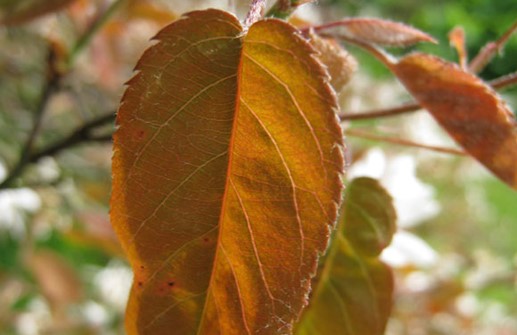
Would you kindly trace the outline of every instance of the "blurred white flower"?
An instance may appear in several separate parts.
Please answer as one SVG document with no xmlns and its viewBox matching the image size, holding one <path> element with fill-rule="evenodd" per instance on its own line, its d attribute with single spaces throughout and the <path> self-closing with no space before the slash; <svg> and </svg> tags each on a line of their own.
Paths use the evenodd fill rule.
<svg viewBox="0 0 517 335">
<path fill-rule="evenodd" d="M 35 298 L 30 302 L 26 312 L 19 314 L 16 319 L 16 328 L 17 334 L 24 335 L 35 335 L 42 334 L 43 330 L 48 328 L 51 321 L 51 313 L 49 307 L 43 299 L 39 298 Z"/>
<path fill-rule="evenodd" d="M 458 312 L 462 315 L 466 317 L 470 317 L 472 318 L 479 314 L 482 308 L 482 304 L 476 295 L 471 292 L 466 292 L 461 295 L 456 299 L 455 303 L 455 307 Z"/>
<path fill-rule="evenodd" d="M 400 267 L 411 265 L 422 267 L 427 267 L 435 264 L 438 258 L 437 253 L 423 240 L 411 233 L 400 229 L 414 226 L 437 215 L 440 211 L 440 205 L 434 198 L 434 190 L 431 186 L 424 183 L 416 177 L 416 166 L 414 158 L 408 155 L 400 155 L 388 160 L 385 155 L 380 149 L 375 148 L 368 151 L 364 158 L 353 164 L 348 173 L 350 179 L 362 176 L 378 179 L 392 197 L 397 214 L 399 231 L 395 234 L 391 245 L 383 251 L 381 258 L 393 267 Z"/>
<path fill-rule="evenodd" d="M 104 301 L 115 308 L 119 311 L 124 311 L 128 298 L 133 276 L 131 269 L 127 266 L 119 262 L 113 262 L 97 273 L 94 279 L 94 284 L 99 293 Z"/>
<path fill-rule="evenodd" d="M 82 313 L 89 324 L 96 326 L 100 326 L 105 325 L 110 321 L 108 312 L 104 306 L 94 301 L 90 300 L 83 305 L 81 309 Z"/>
<path fill-rule="evenodd" d="M 399 229 L 393 237 L 392 243 L 381 253 L 381 259 L 393 267 L 403 267 L 411 265 L 421 268 L 424 268 L 432 266 L 437 263 L 438 255 L 425 241 L 413 234 Z"/>
<path fill-rule="evenodd" d="M 53 181 L 59 177 L 60 173 L 60 169 L 56 161 L 53 157 L 43 157 L 38 163 L 36 167 L 39 174 L 41 180 L 44 181 Z"/>
<path fill-rule="evenodd" d="M 24 218 L 24 214 L 33 213 L 40 209 L 41 205 L 41 200 L 38 194 L 34 191 L 28 188 L 19 188 L 17 189 L 10 189 L 0 190 L 0 230 L 7 230 L 15 237 L 21 238 L 25 232 Z M 6 173 L 5 168 L 0 162 L 0 181 L 5 180 Z"/>
</svg>

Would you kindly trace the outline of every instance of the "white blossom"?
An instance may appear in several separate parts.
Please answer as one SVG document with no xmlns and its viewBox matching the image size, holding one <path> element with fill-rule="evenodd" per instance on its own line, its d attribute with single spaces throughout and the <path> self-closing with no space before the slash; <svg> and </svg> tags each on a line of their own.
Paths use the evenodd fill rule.
<svg viewBox="0 0 517 335">
<path fill-rule="evenodd" d="M 122 311 L 125 309 L 128 298 L 133 276 L 131 269 L 127 266 L 118 262 L 114 262 L 98 272 L 94 278 L 94 284 L 97 290 L 105 302 L 117 309 L 117 310 Z"/>
<path fill-rule="evenodd" d="M 24 215 L 28 213 L 34 213 L 40 209 L 41 205 L 41 200 L 38 194 L 34 190 L 27 188 L 19 188 L 15 189 L 8 189 L 0 190 L 0 230 L 5 230 L 10 232 L 15 237 L 21 238 L 25 232 Z M 0 181 L 5 179 L 6 173 L 5 168 L 0 162 Z"/>
</svg>

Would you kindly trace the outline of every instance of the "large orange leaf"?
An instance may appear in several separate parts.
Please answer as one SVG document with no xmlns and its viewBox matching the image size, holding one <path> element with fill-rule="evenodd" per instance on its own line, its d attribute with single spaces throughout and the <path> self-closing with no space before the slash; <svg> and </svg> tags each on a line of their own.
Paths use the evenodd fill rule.
<svg viewBox="0 0 517 335">
<path fill-rule="evenodd" d="M 288 334 L 306 301 L 318 256 L 327 246 L 330 228 L 335 221 L 342 186 L 339 178 L 343 168 L 341 131 L 335 114 L 337 106 L 325 72 L 313 56 L 313 50 L 290 25 L 278 20 L 258 21 L 245 32 L 234 16 L 217 9 L 189 13 L 160 32 L 157 37 L 158 43 L 145 52 L 137 67 L 138 73 L 130 82 L 121 104 L 117 119 L 119 127 L 114 137 L 113 184 L 111 219 L 135 273 L 126 319 L 127 334 Z"/>
<path fill-rule="evenodd" d="M 430 55 L 416 53 L 403 58 L 397 63 L 392 65 L 393 70 L 399 79 L 419 102 L 422 106 L 426 108 L 450 135 L 468 152 L 507 184 L 517 189 L 517 126 L 514 116 L 506 105 L 490 87 L 477 77 L 463 70 L 456 65 Z"/>
<path fill-rule="evenodd" d="M 359 178 L 352 181 L 348 187 L 340 216 L 338 227 L 309 305 L 296 329 L 296 335 L 382 335 L 391 311 L 393 287 L 392 272 L 378 257 L 383 248 L 389 244 L 395 229 L 396 216 L 391 197 L 379 184 L 376 180 L 368 178 Z"/>
</svg>

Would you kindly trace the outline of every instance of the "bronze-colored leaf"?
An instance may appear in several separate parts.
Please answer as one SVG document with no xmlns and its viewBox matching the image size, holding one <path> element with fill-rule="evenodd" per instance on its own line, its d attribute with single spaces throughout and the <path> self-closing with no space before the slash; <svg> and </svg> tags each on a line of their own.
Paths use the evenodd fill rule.
<svg viewBox="0 0 517 335">
<path fill-rule="evenodd" d="M 40 287 L 41 291 L 53 309 L 60 309 L 65 310 L 68 304 L 78 301 L 82 295 L 82 286 L 78 275 L 71 266 L 58 254 L 49 250 L 39 250 L 27 256 L 27 263 L 33 274 L 35 279 Z"/>
<path fill-rule="evenodd" d="M 319 34 L 327 37 L 352 39 L 383 46 L 400 47 L 410 46 L 420 42 L 427 42 L 436 43 L 435 39 L 429 35 L 419 30 L 404 24 L 396 22 L 374 18 L 351 18 L 329 23 L 314 27 L 314 30 Z"/>
<path fill-rule="evenodd" d="M 178 18 L 178 17 L 175 13 L 171 11 L 164 5 L 151 0 L 131 0 L 126 2 L 124 10 L 121 12 L 126 15 L 126 19 L 145 19 L 150 21 L 155 22 L 163 26 L 170 23 Z"/>
<path fill-rule="evenodd" d="M 463 70 L 454 64 L 433 56 L 417 53 L 405 57 L 391 67 L 395 74 L 422 106 L 426 108 L 441 125 L 463 148 L 497 176 L 512 187 L 517 189 L 517 125 L 513 114 L 492 88 L 487 85 L 480 79 L 474 75 Z"/>
<path fill-rule="evenodd" d="M 0 24 L 9 25 L 21 24 L 45 14 L 58 10 L 75 0 L 7 0 L 0 2 Z"/>
<path fill-rule="evenodd" d="M 392 306 L 393 280 L 391 270 L 377 258 L 380 253 L 390 242 L 395 229 L 396 216 L 391 197 L 376 180 L 368 178 L 359 178 L 352 181 L 347 189 L 340 216 L 338 227 L 323 265 L 320 277 L 312 295 L 309 306 L 305 311 L 296 329 L 295 335 L 383 335 Z"/>
<path fill-rule="evenodd" d="M 462 69 L 466 69 L 468 61 L 468 55 L 466 47 L 465 32 L 461 26 L 458 26 L 449 32 L 448 36 L 450 45 L 455 48 L 458 55 L 459 63 Z"/>
<path fill-rule="evenodd" d="M 189 13 L 160 32 L 157 37 L 158 43 L 146 51 L 137 66 L 138 73 L 129 83 L 117 116 L 119 127 L 114 137 L 113 184 L 111 219 L 135 273 L 126 319 L 127 334 L 288 334 L 306 301 L 319 253 L 327 247 L 330 226 L 335 222 L 342 186 L 340 181 L 343 165 L 341 132 L 336 116 L 336 99 L 328 84 L 327 75 L 313 56 L 314 50 L 289 24 L 276 20 L 258 21 L 245 32 L 234 16 L 217 9 Z"/>
<path fill-rule="evenodd" d="M 311 32 L 309 34 L 311 44 L 319 53 L 318 58 L 326 67 L 331 79 L 331 85 L 337 93 L 341 92 L 343 88 L 350 80 L 357 67 L 357 63 L 354 57 L 345 50 L 338 42 L 333 39 L 323 38 Z"/>
</svg>

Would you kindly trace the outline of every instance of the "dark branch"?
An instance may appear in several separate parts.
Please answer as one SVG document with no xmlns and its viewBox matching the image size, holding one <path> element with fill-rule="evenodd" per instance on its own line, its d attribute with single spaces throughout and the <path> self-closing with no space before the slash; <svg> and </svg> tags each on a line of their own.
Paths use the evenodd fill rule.
<svg viewBox="0 0 517 335">
<path fill-rule="evenodd" d="M 42 92 L 34 112 L 34 120 L 28 136 L 22 148 L 18 161 L 4 181 L 0 183 L 0 189 L 8 187 L 22 172 L 29 161 L 29 158 L 33 150 L 34 143 L 41 127 L 46 108 L 51 97 L 56 91 L 58 91 L 61 78 L 61 74 L 56 67 L 57 61 L 57 53 L 52 44 L 49 44 L 45 77 L 45 81 L 43 85 Z"/>
<path fill-rule="evenodd" d="M 10 187 L 13 183 L 24 171 L 28 164 L 37 162 L 39 160 L 44 157 L 53 156 L 64 150 L 85 142 L 104 142 L 111 141 L 112 135 L 111 133 L 103 135 L 96 135 L 95 132 L 96 128 L 112 122 L 115 120 L 115 113 L 113 112 L 97 118 L 86 123 L 79 127 L 68 136 L 40 150 L 29 152 L 21 165 L 20 162 L 9 174 L 7 178 L 0 184 L 0 189 L 4 189 Z"/>
<path fill-rule="evenodd" d="M 53 156 L 61 151 L 82 143 L 89 142 L 104 142 L 111 141 L 112 135 L 111 133 L 104 135 L 95 135 L 94 132 L 95 128 L 102 126 L 115 120 L 115 113 L 110 113 L 88 122 L 75 130 L 68 136 L 36 152 L 30 156 L 29 162 L 33 163 L 46 156 Z"/>
</svg>

